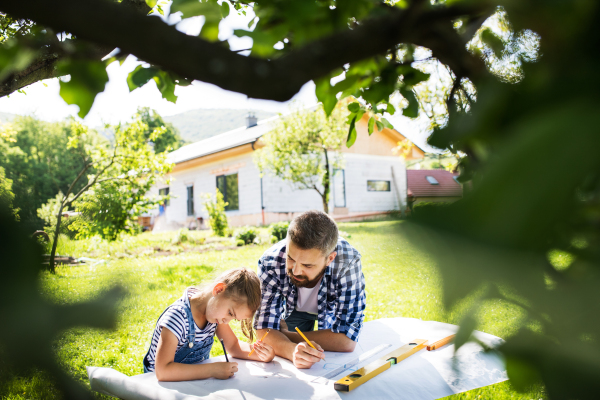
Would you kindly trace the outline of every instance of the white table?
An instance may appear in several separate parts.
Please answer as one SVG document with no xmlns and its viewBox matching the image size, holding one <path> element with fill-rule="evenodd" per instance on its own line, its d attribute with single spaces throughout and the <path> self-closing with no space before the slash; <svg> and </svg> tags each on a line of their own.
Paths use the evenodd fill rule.
<svg viewBox="0 0 600 400">
<path fill-rule="evenodd" d="M 434 351 L 422 350 L 377 376 L 351 392 L 345 393 L 334 390 L 333 380 L 316 379 L 339 366 L 354 360 L 361 354 L 382 344 L 392 344 L 388 348 L 339 375 L 335 379 L 342 377 L 414 339 L 427 339 L 430 343 L 457 332 L 457 326 L 438 322 L 406 318 L 394 318 L 366 322 L 354 353 L 340 353 L 326 352 L 327 362 L 316 363 L 310 370 L 298 370 L 287 360 L 277 357 L 270 364 L 237 359 L 239 370 L 234 377 L 228 380 L 211 379 L 185 382 L 158 382 L 153 372 L 129 377 L 109 368 L 87 367 L 92 390 L 127 400 L 152 400 L 235 399 L 244 400 L 267 399 L 345 399 L 388 398 L 411 399 L 435 399 L 504 381 L 507 377 L 503 361 L 494 353 L 485 353 L 476 343 L 469 343 L 461 347 L 454 359 L 454 346 L 450 345 Z M 474 332 L 477 338 L 491 348 L 502 343 L 502 339 L 482 332 Z M 225 361 L 222 356 L 209 359 L 205 362 Z"/>
</svg>

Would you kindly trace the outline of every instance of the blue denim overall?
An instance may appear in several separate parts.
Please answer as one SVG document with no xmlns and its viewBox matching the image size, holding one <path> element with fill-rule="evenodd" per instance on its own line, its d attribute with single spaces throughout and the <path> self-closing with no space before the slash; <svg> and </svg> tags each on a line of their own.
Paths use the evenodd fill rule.
<svg viewBox="0 0 600 400">
<path fill-rule="evenodd" d="M 188 335 L 186 343 L 175 353 L 174 362 L 186 364 L 193 364 L 201 362 L 209 358 L 214 339 L 214 335 L 209 336 L 201 342 L 195 343 L 195 325 L 186 289 L 185 294 L 185 310 L 189 324 Z M 143 360 L 144 369 L 144 373 L 149 373 L 147 358 L 151 350 L 149 349 Z M 157 321 L 157 325 L 162 315 L 168 310 L 169 306 L 161 315 Z"/>
</svg>

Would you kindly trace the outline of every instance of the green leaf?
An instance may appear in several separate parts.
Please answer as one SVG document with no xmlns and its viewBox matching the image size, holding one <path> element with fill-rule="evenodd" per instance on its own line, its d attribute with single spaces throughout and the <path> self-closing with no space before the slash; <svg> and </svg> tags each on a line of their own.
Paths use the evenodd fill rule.
<svg viewBox="0 0 600 400">
<path fill-rule="evenodd" d="M 331 115 L 331 113 L 335 107 L 337 103 L 337 98 L 335 94 L 331 89 L 330 80 L 329 76 L 325 77 L 315 81 L 316 86 L 315 91 L 317 98 L 323 105 L 324 110 L 327 116 Z"/>
<path fill-rule="evenodd" d="M 97 94 L 103 91 L 108 80 L 108 76 L 105 63 L 101 61 L 73 60 L 70 60 L 61 62 L 57 67 L 61 75 L 70 75 L 70 82 L 60 81 L 60 94 L 67 104 L 73 104 L 78 105 L 80 110 L 78 114 L 82 119 L 87 115 L 93 104 Z"/>
<path fill-rule="evenodd" d="M 386 110 L 390 115 L 394 115 L 394 114 L 396 111 L 395 107 L 390 103 L 388 101 Z"/>
<path fill-rule="evenodd" d="M 205 38 L 206 40 L 214 42 L 218 40 L 219 28 L 219 21 L 210 21 L 207 19 L 202 27 L 201 31 L 200 36 L 201 37 Z"/>
<path fill-rule="evenodd" d="M 206 17 L 206 22 L 211 21 L 209 22 L 220 21 L 222 18 L 222 7 L 215 3 L 202 3 L 196 0 L 173 0 L 171 7 L 171 13 L 178 12 L 182 12 L 182 18 L 187 18 L 201 15 Z"/>
<path fill-rule="evenodd" d="M 414 86 L 420 83 L 429 79 L 430 75 L 408 65 L 402 65 L 397 68 L 398 74 L 403 76 L 403 81 L 405 85 L 410 86 Z"/>
<path fill-rule="evenodd" d="M 381 118 L 382 125 L 387 128 L 390 129 L 394 129 L 394 126 L 385 118 Z"/>
<path fill-rule="evenodd" d="M 366 111 L 362 106 L 356 114 L 356 120 L 357 122 L 361 120 Z"/>
<path fill-rule="evenodd" d="M 141 65 L 139 65 L 128 75 L 127 80 L 128 87 L 130 92 L 134 90 L 139 87 L 143 86 L 151 80 L 160 71 L 156 68 L 152 67 L 146 68 Z"/>
<path fill-rule="evenodd" d="M 348 109 L 348 110 L 353 113 L 357 113 L 360 109 L 361 108 L 359 103 L 357 102 L 353 102 L 347 105 Z"/>
<path fill-rule="evenodd" d="M 371 117 L 368 122 L 368 132 L 370 136 L 373 133 L 375 124 L 376 121 L 374 116 L 371 116 Z"/>
<path fill-rule="evenodd" d="M 157 0 L 145 0 L 147 5 L 151 8 L 154 8 L 156 6 L 157 2 Z"/>
<path fill-rule="evenodd" d="M 525 391 L 534 384 L 539 384 L 542 380 L 539 372 L 533 364 L 521 358 L 513 357 L 506 357 L 506 369 L 511 383 L 515 388 L 517 390 L 522 392 Z"/>
<path fill-rule="evenodd" d="M 173 103 L 176 103 L 177 97 L 174 93 L 175 87 L 176 87 L 175 82 L 172 78 L 168 72 L 160 71 L 154 78 L 158 88 L 161 93 L 163 98 Z"/>
<path fill-rule="evenodd" d="M 226 18 L 230 13 L 230 7 L 228 2 L 224 1 L 223 2 L 221 5 L 221 14 L 222 18 Z"/>
<path fill-rule="evenodd" d="M 419 109 L 419 104 L 413 91 L 404 87 L 400 91 L 403 97 L 407 100 L 409 104 L 403 111 L 403 115 L 408 116 L 406 117 L 414 118 L 418 117 Z"/>
<path fill-rule="evenodd" d="M 33 61 L 37 54 L 37 52 L 21 45 L 19 45 L 17 41 L 13 39 L 9 39 L 8 41 L 0 45 L 0 81 L 1 81 L 13 72 L 23 70 Z"/>
<path fill-rule="evenodd" d="M 355 142 L 357 137 L 357 133 L 355 125 L 356 122 L 356 118 L 353 118 L 350 124 L 348 136 L 347 140 L 346 145 L 349 149 Z"/>
<path fill-rule="evenodd" d="M 473 309 L 461 320 L 460 325 L 454 341 L 455 348 L 455 352 L 463 345 L 469 341 L 475 328 L 476 328 L 477 322 L 476 318 L 474 317 L 475 309 Z"/>
<path fill-rule="evenodd" d="M 496 56 L 496 57 L 500 58 L 504 49 L 504 45 L 503 41 L 488 28 L 485 28 L 480 35 L 482 42 L 491 48 Z"/>
<path fill-rule="evenodd" d="M 381 132 L 384 128 L 384 126 L 382 122 L 378 121 L 375 122 L 375 123 L 378 131 Z"/>
</svg>

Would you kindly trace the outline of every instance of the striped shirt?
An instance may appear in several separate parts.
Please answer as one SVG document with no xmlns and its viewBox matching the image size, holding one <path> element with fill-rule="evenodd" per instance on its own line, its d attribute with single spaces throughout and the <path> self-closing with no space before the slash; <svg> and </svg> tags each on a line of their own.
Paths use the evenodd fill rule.
<svg viewBox="0 0 600 400">
<path fill-rule="evenodd" d="M 318 318 L 318 330 L 329 329 L 335 333 L 342 333 L 352 340 L 357 341 L 363 324 L 364 316 L 364 310 L 366 306 L 365 281 L 362 269 L 360 253 L 345 240 L 339 237 L 335 250 L 337 254 L 335 258 L 326 268 L 318 290 L 317 300 Z M 298 289 L 290 280 L 286 273 L 286 248 L 287 238 L 277 243 L 263 254 L 258 263 L 258 274 L 261 281 L 262 295 L 261 305 L 256 314 L 254 325 L 255 329 L 280 329 L 280 319 L 288 317 L 298 306 Z"/>
<path fill-rule="evenodd" d="M 184 291 L 184 295 L 168 307 L 159 319 L 157 323 L 154 331 L 150 348 L 146 357 L 149 371 L 154 371 L 157 347 L 161 332 L 163 327 L 169 329 L 176 337 L 178 341 L 176 352 L 184 346 L 188 345 L 187 340 L 189 329 L 189 321 L 184 307 L 190 307 L 188 298 L 199 292 L 198 289 L 190 287 Z M 200 329 L 194 321 L 195 336 L 194 340 L 195 344 L 203 341 L 209 337 L 214 337 L 217 325 L 216 323 L 208 323 L 204 329 Z"/>
</svg>

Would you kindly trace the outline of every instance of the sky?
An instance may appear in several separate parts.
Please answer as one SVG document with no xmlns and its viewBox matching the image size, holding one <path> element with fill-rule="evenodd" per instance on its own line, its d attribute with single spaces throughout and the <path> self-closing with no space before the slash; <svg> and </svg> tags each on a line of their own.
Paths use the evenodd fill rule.
<svg viewBox="0 0 600 400">
<path fill-rule="evenodd" d="M 169 116 L 196 109 L 254 109 L 285 113 L 292 107 L 308 107 L 317 103 L 314 82 L 309 82 L 288 102 L 281 102 L 253 99 L 241 94 L 225 90 L 211 84 L 196 81 L 190 86 L 176 88 L 177 102 L 173 103 L 163 99 L 153 80 L 130 93 L 126 81 L 127 76 L 140 62 L 134 57 L 130 55 L 122 65 L 115 61 L 107 67 L 109 79 L 104 91 L 97 95 L 93 107 L 82 122 L 91 127 L 100 127 L 107 123 L 112 124 L 129 121 L 139 107 L 150 107 L 163 116 Z M 78 107 L 74 105 L 68 105 L 59 95 L 59 82 L 57 78 L 35 83 L 23 89 L 25 93 L 14 93 L 9 96 L 0 98 L 0 111 L 20 115 L 32 115 L 45 121 L 60 121 L 70 116 L 77 117 Z M 228 40 L 231 50 L 245 49 L 251 47 L 252 41 L 249 37 L 241 38 L 233 36 L 233 29 L 246 29 L 253 15 L 242 16 L 232 13 L 229 17 L 223 20 L 220 25 L 219 40 Z M 388 118 L 399 131 L 422 147 L 426 135 L 423 131 L 421 123 L 402 117 Z M 175 24 L 177 29 L 188 34 L 198 36 L 205 17 L 189 18 L 183 21 L 176 13 L 167 18 L 168 23 Z"/>
</svg>

